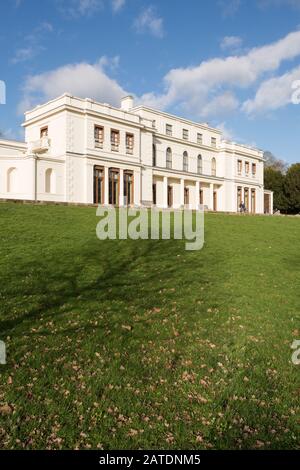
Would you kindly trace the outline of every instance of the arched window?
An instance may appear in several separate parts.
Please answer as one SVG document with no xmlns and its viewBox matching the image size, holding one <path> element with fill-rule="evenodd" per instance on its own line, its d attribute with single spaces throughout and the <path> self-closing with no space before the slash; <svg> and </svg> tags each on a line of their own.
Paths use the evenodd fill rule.
<svg viewBox="0 0 300 470">
<path fill-rule="evenodd" d="M 183 171 L 188 172 L 188 153 L 185 151 L 183 154 Z"/>
<path fill-rule="evenodd" d="M 166 168 L 172 169 L 170 168 L 172 168 L 172 151 L 170 147 L 168 147 L 166 151 Z"/>
<path fill-rule="evenodd" d="M 211 172 L 212 176 L 216 176 L 216 160 L 213 156 L 211 163 Z"/>
<path fill-rule="evenodd" d="M 198 155 L 197 160 L 197 170 L 198 174 L 202 174 L 203 169 L 202 166 L 202 156 L 200 155 Z"/>
<path fill-rule="evenodd" d="M 15 168 L 10 168 L 7 173 L 7 192 L 17 192 L 17 169 Z"/>
<path fill-rule="evenodd" d="M 45 192 L 48 193 L 55 193 L 55 172 L 50 168 L 46 170 L 45 175 Z"/>
<path fill-rule="evenodd" d="M 152 159 L 152 165 L 155 167 L 157 163 L 156 158 L 156 146 L 157 145 L 153 144 L 153 148 Z"/>
</svg>

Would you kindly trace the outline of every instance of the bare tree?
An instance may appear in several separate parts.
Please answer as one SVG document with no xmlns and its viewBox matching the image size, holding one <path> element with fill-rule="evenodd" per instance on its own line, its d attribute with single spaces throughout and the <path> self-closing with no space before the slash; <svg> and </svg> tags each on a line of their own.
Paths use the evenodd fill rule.
<svg viewBox="0 0 300 470">
<path fill-rule="evenodd" d="M 275 170 L 279 171 L 283 174 L 285 174 L 288 168 L 288 164 L 284 161 L 280 159 L 275 156 L 269 151 L 265 151 L 264 154 L 265 164 L 265 168 L 271 168 Z"/>
</svg>

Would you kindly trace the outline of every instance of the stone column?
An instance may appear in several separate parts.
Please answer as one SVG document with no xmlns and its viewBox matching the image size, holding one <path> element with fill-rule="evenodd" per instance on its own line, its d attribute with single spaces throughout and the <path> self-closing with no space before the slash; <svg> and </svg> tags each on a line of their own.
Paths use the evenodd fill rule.
<svg viewBox="0 0 300 470">
<path fill-rule="evenodd" d="M 210 183 L 209 198 L 209 210 L 213 210 L 213 200 L 214 184 L 212 183 Z"/>
<path fill-rule="evenodd" d="M 168 177 L 164 176 L 163 181 L 163 208 L 168 208 Z"/>
<path fill-rule="evenodd" d="M 108 167 L 104 167 L 104 205 L 108 205 L 109 203 L 109 169 Z"/>
<path fill-rule="evenodd" d="M 196 209 L 198 209 L 200 204 L 200 182 L 198 181 L 196 181 L 195 188 L 196 193 L 195 198 Z"/>
<path fill-rule="evenodd" d="M 120 167 L 119 174 L 119 206 L 124 206 L 124 170 L 121 168 Z"/>
<path fill-rule="evenodd" d="M 185 180 L 182 178 L 180 181 L 180 206 L 183 207 L 184 207 L 184 192 Z"/>
</svg>

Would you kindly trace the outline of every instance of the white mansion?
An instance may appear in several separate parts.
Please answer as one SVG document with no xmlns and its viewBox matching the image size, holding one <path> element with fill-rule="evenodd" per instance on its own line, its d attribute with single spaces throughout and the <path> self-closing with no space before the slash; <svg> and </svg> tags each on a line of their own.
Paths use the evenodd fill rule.
<svg viewBox="0 0 300 470">
<path fill-rule="evenodd" d="M 134 107 L 133 98 L 129 96 L 123 98 L 120 109 L 88 99 L 82 99 L 66 94 L 25 113 L 25 143 L 0 139 L 0 199 L 13 199 L 83 203 L 89 204 L 150 206 L 155 205 L 162 208 L 196 207 L 200 203 L 210 210 L 237 212 L 242 201 L 250 213 L 272 213 L 272 192 L 264 191 L 263 172 L 264 166 L 263 153 L 256 149 L 222 140 L 222 134 L 219 130 L 143 106 Z"/>
</svg>

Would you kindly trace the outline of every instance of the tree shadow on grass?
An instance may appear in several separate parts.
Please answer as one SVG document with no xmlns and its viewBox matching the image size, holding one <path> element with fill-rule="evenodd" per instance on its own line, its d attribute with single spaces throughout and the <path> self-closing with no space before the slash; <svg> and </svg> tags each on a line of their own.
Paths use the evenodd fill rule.
<svg viewBox="0 0 300 470">
<path fill-rule="evenodd" d="M 99 302 L 99 306 L 105 302 L 122 301 L 144 309 L 153 308 L 153 303 L 162 301 L 157 296 L 158 290 L 166 285 L 170 286 L 174 285 L 178 287 L 191 282 L 190 276 L 193 271 L 189 263 L 189 257 L 192 262 L 198 261 L 195 267 L 198 283 L 205 286 L 206 278 L 204 258 L 184 251 L 184 247 L 181 241 L 170 240 L 160 241 L 148 240 L 130 241 L 102 241 L 100 247 L 94 244 L 90 247 L 86 245 L 80 248 L 80 253 L 74 253 L 74 259 L 52 259 L 50 268 L 48 260 L 36 259 L 24 266 L 25 272 L 34 270 L 38 273 L 48 273 L 43 276 L 36 275 L 33 286 L 22 288 L 20 294 L 25 297 L 24 309 L 29 311 L 14 318 L 5 319 L 0 322 L 0 331 L 3 336 L 10 334 L 14 329 L 19 327 L 22 323 L 59 315 L 63 306 L 68 308 L 63 310 L 64 315 L 67 310 L 71 311 L 74 306 L 86 302 Z M 26 306 L 26 295 L 36 298 L 37 305 Z M 13 303 L 15 294 L 13 290 L 5 295 Z M 84 277 L 87 268 L 93 269 L 93 277 L 89 273 L 90 279 Z M 98 265 L 101 273 L 97 275 Z"/>
</svg>

